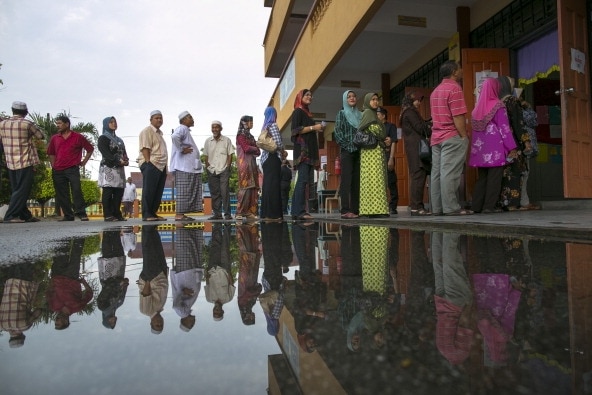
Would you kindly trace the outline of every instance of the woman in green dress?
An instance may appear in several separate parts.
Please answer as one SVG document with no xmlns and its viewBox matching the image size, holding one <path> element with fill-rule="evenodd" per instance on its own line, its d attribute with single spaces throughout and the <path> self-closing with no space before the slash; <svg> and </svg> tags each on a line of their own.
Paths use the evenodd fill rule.
<svg viewBox="0 0 592 395">
<path fill-rule="evenodd" d="M 377 110 L 379 106 L 378 94 L 374 93 L 369 93 L 365 95 L 364 104 L 364 109 L 359 129 L 366 132 L 375 135 L 380 144 L 373 148 L 361 148 L 360 167 L 360 215 L 371 217 L 389 217 L 389 210 L 387 197 L 386 168 L 383 146 L 390 144 L 390 138 L 386 137 L 386 133 L 384 125 L 377 118 Z"/>
</svg>

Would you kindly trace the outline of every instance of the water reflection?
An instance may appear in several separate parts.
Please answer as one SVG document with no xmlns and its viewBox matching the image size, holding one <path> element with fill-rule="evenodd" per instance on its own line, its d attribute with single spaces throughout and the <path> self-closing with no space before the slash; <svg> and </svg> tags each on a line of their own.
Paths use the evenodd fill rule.
<svg viewBox="0 0 592 395">
<path fill-rule="evenodd" d="M 520 238 L 500 238 L 367 226 L 283 222 L 239 225 L 222 223 L 183 228 L 149 226 L 106 230 L 97 238 L 68 240 L 49 257 L 27 264 L 1 266 L 0 338 L 0 393 L 147 393 L 193 393 L 198 386 L 205 393 L 306 393 L 396 393 L 539 394 L 590 393 L 592 295 L 590 265 L 591 247 Z M 138 292 L 126 292 L 129 281 L 138 283 Z M 235 285 L 239 292 L 234 303 Z"/>
</svg>

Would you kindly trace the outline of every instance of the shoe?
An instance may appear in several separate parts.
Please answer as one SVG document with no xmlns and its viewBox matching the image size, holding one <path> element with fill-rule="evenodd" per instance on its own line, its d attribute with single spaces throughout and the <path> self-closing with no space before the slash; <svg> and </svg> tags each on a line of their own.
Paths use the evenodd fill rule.
<svg viewBox="0 0 592 395">
<path fill-rule="evenodd" d="M 84 215 L 80 216 L 79 215 L 80 221 L 89 221 L 89 220 L 88 216 Z"/>
<path fill-rule="evenodd" d="M 243 220 L 243 216 L 239 214 L 236 214 L 235 216 L 235 220 L 237 221 L 241 221 Z"/>
<path fill-rule="evenodd" d="M 224 220 L 231 220 L 233 219 L 232 215 L 225 215 L 224 218 Z"/>
<path fill-rule="evenodd" d="M 153 222 L 158 221 L 158 218 L 156 217 L 149 217 L 147 218 L 143 218 L 143 221 Z"/>
<path fill-rule="evenodd" d="M 15 218 L 8 220 L 4 221 L 4 223 L 25 223 L 26 221 L 19 218 Z"/>
<path fill-rule="evenodd" d="M 293 216 L 292 218 L 295 220 L 308 221 L 312 220 L 315 218 L 308 213 L 305 213 L 305 214 Z"/>
<path fill-rule="evenodd" d="M 116 216 L 116 221 L 123 222 L 121 221 L 126 221 L 128 220 L 123 217 L 121 217 L 117 218 Z"/>
<path fill-rule="evenodd" d="M 156 220 L 159 221 L 166 221 L 168 220 L 164 217 L 160 216 L 156 216 Z"/>
<path fill-rule="evenodd" d="M 208 220 L 221 220 L 224 218 L 220 215 L 216 215 L 209 217 Z"/>
<path fill-rule="evenodd" d="M 390 213 L 392 215 L 397 215 L 398 213 L 397 209 L 393 209 L 395 210 L 391 210 Z"/>
<path fill-rule="evenodd" d="M 483 214 L 487 214 L 500 213 L 503 211 L 501 209 L 497 208 L 495 209 L 484 209 L 480 212 Z"/>
<path fill-rule="evenodd" d="M 73 221 L 76 219 L 73 217 L 64 217 L 58 221 L 61 222 Z"/>
<path fill-rule="evenodd" d="M 448 213 L 443 214 L 446 216 L 457 216 L 468 215 L 472 215 L 475 213 L 471 210 L 467 209 L 458 209 L 458 210 Z"/>
<path fill-rule="evenodd" d="M 433 213 L 429 212 L 424 209 L 421 209 L 417 210 L 411 210 L 411 216 L 431 216 L 432 214 Z"/>
<path fill-rule="evenodd" d="M 27 219 L 24 221 L 28 223 L 40 222 L 40 219 L 35 217 L 31 217 Z"/>
<path fill-rule="evenodd" d="M 180 218 L 175 218 L 175 221 L 194 221 L 197 219 L 184 215 Z"/>
<path fill-rule="evenodd" d="M 103 220 L 106 222 L 116 222 L 117 220 L 117 218 L 113 217 L 108 217 Z"/>
<path fill-rule="evenodd" d="M 357 215 L 351 212 L 349 212 L 341 215 L 341 219 L 354 219 L 358 217 Z"/>
<path fill-rule="evenodd" d="M 259 220 L 259 217 L 255 215 L 251 215 L 253 214 L 246 216 L 243 218 L 247 221 L 254 222 Z"/>
</svg>

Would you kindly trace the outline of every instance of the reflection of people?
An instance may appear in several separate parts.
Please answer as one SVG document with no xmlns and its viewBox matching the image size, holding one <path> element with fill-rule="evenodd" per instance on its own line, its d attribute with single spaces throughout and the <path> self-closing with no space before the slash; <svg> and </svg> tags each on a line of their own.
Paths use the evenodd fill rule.
<svg viewBox="0 0 592 395">
<path fill-rule="evenodd" d="M 223 320 L 224 314 L 223 305 L 229 302 L 233 299 L 235 292 L 234 280 L 231 273 L 230 244 L 230 226 L 225 226 L 219 223 L 214 223 L 212 231 L 212 238 L 210 244 L 210 252 L 209 261 L 207 265 L 205 293 L 207 301 L 214 304 L 213 311 L 213 320 L 218 321 Z"/>
<path fill-rule="evenodd" d="M 389 217 L 389 210 L 386 191 L 387 187 L 386 165 L 384 159 L 383 147 L 380 144 L 373 148 L 360 148 L 360 215 L 368 216 Z M 365 95 L 364 104 L 364 109 L 360 123 L 359 128 L 366 133 L 374 135 L 381 144 L 386 139 L 390 142 L 390 138 L 386 137 L 386 130 L 383 124 L 377 120 L 377 111 L 379 103 L 377 93 L 369 93 Z"/>
<path fill-rule="evenodd" d="M 144 225 L 141 232 L 142 241 L 143 265 L 137 284 L 139 288 L 139 302 L 140 312 L 150 318 L 151 333 L 160 334 L 164 327 L 164 320 L 161 314 L 165 304 L 169 285 L 168 282 L 168 269 L 161 239 L 156 227 Z"/>
<path fill-rule="evenodd" d="M 84 239 L 80 238 L 75 238 L 57 248 L 54 253 L 53 261 L 51 269 L 51 277 L 46 293 L 47 300 L 50 310 L 56 313 L 55 322 L 55 329 L 60 330 L 68 328 L 70 324 L 70 315 L 82 311 L 87 304 L 93 299 L 93 292 L 90 286 L 86 280 L 80 276 L 80 269 L 82 254 L 84 243 Z"/>
<path fill-rule="evenodd" d="M 55 198 L 64 215 L 62 221 L 73 221 L 75 215 L 79 217 L 81 221 L 88 221 L 81 185 L 80 176 L 80 167 L 86 165 L 94 150 L 94 148 L 88 140 L 81 134 L 70 129 L 71 125 L 70 120 L 66 115 L 61 115 L 56 118 L 57 133 L 51 137 L 47 150 L 50 162 L 52 166 L 52 177 L 56 194 Z M 83 150 L 86 152 L 84 158 L 81 160 Z M 71 199 L 73 199 L 73 209 Z"/>
<path fill-rule="evenodd" d="M 171 281 L 173 300 L 173 308 L 180 318 L 180 329 L 185 332 L 190 331 L 195 324 L 196 319 L 195 314 L 192 314 L 192 308 L 198 298 L 204 273 L 202 257 L 203 237 L 203 230 L 199 229 L 194 229 L 178 228 L 175 234 L 175 262 L 171 271 Z"/>
<path fill-rule="evenodd" d="M 99 277 L 102 288 L 97 298 L 97 306 L 102 312 L 102 320 L 103 326 L 109 329 L 114 329 L 117 321 L 116 310 L 124 303 L 129 281 L 125 276 L 126 258 L 121 240 L 120 231 L 114 230 L 108 230 L 103 232 L 103 236 L 101 246 L 101 256 L 97 260 L 99 272 Z"/>
<path fill-rule="evenodd" d="M 0 329 L 8 332 L 10 336 L 9 343 L 9 348 L 17 348 L 24 345 L 25 337 L 24 332 L 28 330 L 41 314 L 42 310 L 34 305 L 39 285 L 39 281 L 35 281 L 34 265 L 28 263 L 10 265 L 1 269 L 2 277 L 8 278 L 4 284 L 4 288 L 0 305 Z"/>
<path fill-rule="evenodd" d="M 259 249 L 259 237 L 257 225 L 242 225 L 238 224 L 236 228 L 239 251 L 239 264 L 238 291 L 238 304 L 239 310 L 243 324 L 252 326 L 255 322 L 255 313 L 251 310 L 262 290 L 262 286 L 257 282 L 259 266 L 261 255 Z"/>
<path fill-rule="evenodd" d="M 314 188 L 313 175 L 313 170 L 319 166 L 319 155 L 317 135 L 316 132 L 320 132 L 324 130 L 323 124 L 316 124 L 312 118 L 312 114 L 309 108 L 313 98 L 311 90 L 303 89 L 296 95 L 291 121 L 292 132 L 291 133 L 291 140 L 294 144 L 294 159 L 293 166 L 297 171 L 297 177 L 292 198 L 291 214 L 294 219 L 303 220 L 309 220 L 313 218 L 306 209 L 307 189 L 310 191 Z"/>
<path fill-rule="evenodd" d="M 296 273 L 296 284 L 293 317 L 299 345 L 304 352 L 313 353 L 316 349 L 318 336 L 315 333 L 315 328 L 321 320 L 324 320 L 326 315 L 323 305 L 326 297 L 326 285 L 322 282 L 320 273 L 315 267 L 315 248 L 317 241 L 317 230 L 312 226 L 306 226 L 306 223 L 293 223 L 292 230 L 294 249 L 298 259 L 299 265 L 299 269 Z"/>
<path fill-rule="evenodd" d="M 431 136 L 431 130 L 428 122 L 424 121 L 419 111 L 419 107 L 422 101 L 423 97 L 418 98 L 412 93 L 405 95 L 402 101 L 402 110 L 400 119 L 409 173 L 410 183 L 409 190 L 411 215 L 416 216 L 430 215 L 430 212 L 426 211 L 424 205 L 424 190 L 427 176 L 432 165 L 421 160 L 419 156 L 419 150 L 420 138 Z"/>
<path fill-rule="evenodd" d="M 132 182 L 132 178 L 128 176 L 125 186 L 124 192 L 122 200 L 124 209 L 123 214 L 124 217 L 132 218 L 134 213 L 133 212 L 133 208 L 134 202 L 137 198 L 136 185 Z"/>
<path fill-rule="evenodd" d="M 435 276 L 435 302 L 437 315 L 436 334 L 436 345 L 441 354 L 453 365 L 461 364 L 468 358 L 473 338 L 474 331 L 471 327 L 471 322 L 473 298 L 467 273 L 465 269 L 460 251 L 460 234 L 434 232 L 431 239 L 432 257 Z"/>
<path fill-rule="evenodd" d="M 489 213 L 502 210 L 496 208 L 501 189 L 503 168 L 507 163 L 507 158 L 513 159 L 517 156 L 516 147 L 509 124 L 505 106 L 498 98 L 499 82 L 493 78 L 487 78 L 483 83 L 477 103 L 471 117 L 472 126 L 471 145 L 469 160 L 469 166 L 477 167 L 478 173 L 478 179 L 475 185 L 472 200 L 472 208 L 474 212 Z"/>
<path fill-rule="evenodd" d="M 121 243 L 123 247 L 124 254 L 130 256 L 131 251 L 136 250 L 136 244 L 137 240 L 136 235 L 133 228 L 123 228 L 121 235 Z"/>
<path fill-rule="evenodd" d="M 264 115 L 265 117 L 262 129 L 262 134 L 266 129 L 269 135 L 273 138 L 277 146 L 276 152 L 271 153 L 264 150 L 261 155 L 261 165 L 263 172 L 263 178 L 261 200 L 261 217 L 267 219 L 273 219 L 278 220 L 283 218 L 284 211 L 282 205 L 282 163 L 283 157 L 288 154 L 284 150 L 280 132 L 276 122 L 277 114 L 275 108 L 270 106 L 265 109 Z M 290 187 L 288 182 L 288 193 Z M 291 171 L 290 173 L 290 181 L 291 179 Z"/>
<path fill-rule="evenodd" d="M 142 219 L 145 221 L 166 221 L 166 219 L 157 215 L 160 205 L 165 185 L 167 173 L 168 153 L 166 143 L 163 137 L 163 133 L 160 129 L 163 123 L 163 118 L 162 114 L 159 110 L 155 110 L 150 113 L 150 125 L 143 129 L 140 133 L 139 137 L 140 155 L 138 159 L 138 164 L 141 170 L 143 182 L 142 195 Z"/>
<path fill-rule="evenodd" d="M 108 117 L 103 120 L 103 131 L 98 140 L 97 146 L 102 156 L 99 171 L 98 185 L 103 188 L 102 195 L 102 200 L 104 220 L 108 222 L 119 221 L 126 221 L 121 212 L 121 204 L 125 187 L 125 173 L 124 166 L 128 165 L 129 161 L 123 140 L 115 134 L 117 127 L 117 122 L 115 117 Z"/>
<path fill-rule="evenodd" d="M 28 112 L 26 103 L 17 101 L 12 103 L 13 118 L 0 121 L 0 144 L 4 149 L 12 193 L 4 219 L 4 223 L 36 222 L 40 220 L 33 217 L 26 205 L 33 185 L 34 167 L 40 163 L 34 139 L 43 140 L 44 136 L 40 128 L 32 122 L 25 119 Z"/>
<path fill-rule="evenodd" d="M 214 120 L 211 124 L 212 137 L 205 140 L 203 152 L 205 160 L 212 202 L 213 216 L 208 219 L 213 220 L 218 220 L 222 219 L 222 212 L 224 212 L 224 218 L 228 220 L 232 219 L 230 204 L 230 200 L 229 181 L 232 158 L 235 151 L 231 141 L 228 137 L 221 135 L 222 125 L 220 121 Z"/>
<path fill-rule="evenodd" d="M 253 126 L 253 117 L 246 115 L 241 117 L 236 138 L 237 154 L 238 187 L 236 219 L 256 220 L 258 211 L 259 187 L 259 173 L 256 161 L 256 157 L 260 155 L 260 150 L 257 146 L 254 136 L 250 132 Z"/>
</svg>

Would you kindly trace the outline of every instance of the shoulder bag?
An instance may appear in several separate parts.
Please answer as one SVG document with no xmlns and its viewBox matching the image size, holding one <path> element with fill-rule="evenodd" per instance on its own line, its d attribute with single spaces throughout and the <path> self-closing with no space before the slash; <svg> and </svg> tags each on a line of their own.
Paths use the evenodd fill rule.
<svg viewBox="0 0 592 395">
<path fill-rule="evenodd" d="M 432 156 L 432 152 L 429 139 L 424 131 L 421 136 L 420 138 L 419 145 L 419 156 L 420 160 L 426 162 L 430 162 L 431 164 Z"/>
<path fill-rule="evenodd" d="M 264 150 L 272 153 L 277 151 L 277 145 L 275 141 L 272 137 L 267 128 L 261 132 L 256 143 L 257 147 Z"/>
<path fill-rule="evenodd" d="M 359 129 L 357 129 L 354 135 L 353 140 L 353 144 L 361 148 L 371 149 L 375 148 L 378 144 L 377 138 L 373 134 L 367 133 Z"/>
</svg>

